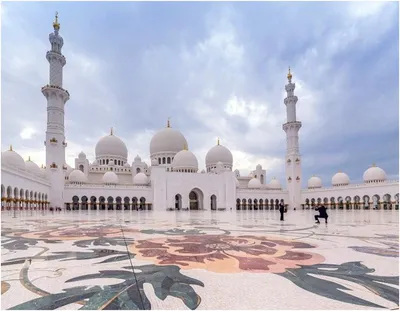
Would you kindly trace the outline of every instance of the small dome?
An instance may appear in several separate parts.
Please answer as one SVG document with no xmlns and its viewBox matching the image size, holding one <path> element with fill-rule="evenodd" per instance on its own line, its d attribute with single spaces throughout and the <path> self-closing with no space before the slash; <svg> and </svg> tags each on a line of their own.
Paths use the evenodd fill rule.
<svg viewBox="0 0 400 311">
<path fill-rule="evenodd" d="M 262 167 L 259 163 L 256 167 L 256 170 L 262 170 Z"/>
<path fill-rule="evenodd" d="M 133 178 L 133 184 L 136 185 L 147 185 L 149 181 L 147 176 L 143 173 L 137 173 Z"/>
<path fill-rule="evenodd" d="M 206 172 L 204 169 L 200 172 L 203 174 L 207 173 Z"/>
<path fill-rule="evenodd" d="M 124 167 L 129 168 L 130 166 L 128 162 L 127 161 L 124 165 Z"/>
<path fill-rule="evenodd" d="M 82 160 L 82 159 L 86 159 L 86 154 L 82 151 L 81 151 L 78 156 L 78 158 Z"/>
<path fill-rule="evenodd" d="M 282 189 L 281 185 L 279 180 L 274 177 L 267 186 L 271 189 L 278 190 Z"/>
<path fill-rule="evenodd" d="M 74 169 L 69 175 L 69 181 L 73 183 L 86 183 L 87 179 L 85 175 L 82 171 Z"/>
<path fill-rule="evenodd" d="M 103 176 L 102 178 L 102 182 L 106 184 L 117 184 L 119 183 L 119 179 L 116 173 L 111 171 L 107 171 Z"/>
<path fill-rule="evenodd" d="M 26 161 L 25 165 L 27 170 L 34 174 L 38 175 L 42 175 L 42 173 L 38 165 L 29 159 L 31 158 L 29 157 L 28 161 Z"/>
<path fill-rule="evenodd" d="M 350 184 L 350 179 L 348 175 L 347 174 L 342 172 L 337 172 L 332 178 L 332 185 L 335 186 L 341 186 Z"/>
<path fill-rule="evenodd" d="M 138 155 L 134 158 L 134 162 L 141 162 L 142 161 L 140 156 Z"/>
<path fill-rule="evenodd" d="M 114 160 L 110 160 L 109 162 L 109 166 L 114 166 L 115 164 Z"/>
<path fill-rule="evenodd" d="M 322 187 L 322 182 L 321 178 L 316 176 L 312 176 L 308 181 L 308 187 L 309 189 L 320 188 Z"/>
<path fill-rule="evenodd" d="M 125 160 L 126 162 L 128 155 L 128 151 L 126 146 L 124 142 L 118 137 L 112 134 L 110 134 L 110 135 L 102 137 L 97 143 L 95 149 L 96 158 L 103 157 L 119 157 Z"/>
<path fill-rule="evenodd" d="M 187 150 L 180 150 L 175 156 L 173 160 L 172 165 L 173 169 L 189 169 L 193 170 L 193 169 L 197 171 L 198 167 L 198 162 L 196 157 L 191 151 Z"/>
<path fill-rule="evenodd" d="M 183 146 L 188 145 L 186 139 L 181 132 L 172 128 L 168 126 L 155 134 L 152 138 L 150 144 L 150 155 L 161 153 L 170 153 L 168 152 L 175 153 L 181 151 Z"/>
<path fill-rule="evenodd" d="M 97 160 L 94 160 L 92 164 L 92 166 L 98 166 L 99 165 Z"/>
<path fill-rule="evenodd" d="M 151 161 L 151 166 L 158 166 L 159 164 L 157 160 L 158 159 L 154 159 L 152 160 Z"/>
<path fill-rule="evenodd" d="M 259 180 L 260 179 L 254 178 L 252 178 L 248 183 L 248 188 L 257 189 L 257 188 L 261 188 L 261 184 Z"/>
<path fill-rule="evenodd" d="M 384 170 L 374 165 L 373 166 L 369 168 L 365 171 L 363 175 L 363 179 L 365 183 L 376 182 L 381 182 L 386 180 L 386 174 Z"/>
<path fill-rule="evenodd" d="M 206 165 L 206 167 L 213 166 L 217 164 L 218 162 L 222 162 L 223 164 L 224 165 L 232 167 L 233 163 L 233 158 L 232 154 L 229 149 L 219 144 L 217 144 L 217 145 L 211 148 L 206 155 L 205 159 Z"/>
<path fill-rule="evenodd" d="M 11 149 L 3 152 L 1 158 L 2 164 L 5 164 L 9 166 L 21 169 L 25 169 L 26 167 L 25 162 L 21 156 L 16 152 L 12 150 L 12 147 L 9 148 Z"/>
</svg>

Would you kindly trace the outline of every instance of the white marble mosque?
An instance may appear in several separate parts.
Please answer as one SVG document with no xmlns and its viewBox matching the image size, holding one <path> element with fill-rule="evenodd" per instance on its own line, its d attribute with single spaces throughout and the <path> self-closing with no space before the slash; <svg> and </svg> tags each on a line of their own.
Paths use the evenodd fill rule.
<svg viewBox="0 0 400 311">
<path fill-rule="evenodd" d="M 74 167 L 69 166 L 64 159 L 67 146 L 64 123 L 64 107 L 70 97 L 69 92 L 63 87 L 63 68 L 67 61 L 62 53 L 63 39 L 59 33 L 60 25 L 57 18 L 53 25 L 54 31 L 48 36 L 52 48 L 45 54 L 50 66 L 49 83 L 40 88 L 47 101 L 47 125 L 45 145 L 46 155 L 46 165 L 41 168 L 29 159 L 25 161 L 11 146 L 9 150 L 2 152 L 1 171 L 2 176 L 1 185 L 2 209 L 46 209 L 51 208 L 93 210 L 130 210 L 134 209 L 173 210 L 264 210 L 276 209 L 279 202 L 283 202 L 291 209 L 307 209 L 321 202 L 332 209 L 398 209 L 399 199 L 399 180 L 388 180 L 383 169 L 374 164 L 365 170 L 362 184 L 352 184 L 348 175 L 340 171 L 333 176 L 329 186 L 323 184 L 322 180 L 317 176 L 309 177 L 306 190 L 301 188 L 302 174 L 302 161 L 299 142 L 299 131 L 302 124 L 296 117 L 296 105 L 298 98 L 294 95 L 295 87 L 290 70 L 287 76 L 288 83 L 285 87 L 288 96 L 284 99 L 287 115 L 287 122 L 282 126 L 287 136 L 287 146 L 285 158 L 286 182 L 282 185 L 277 178 L 270 178 L 260 164 L 250 174 L 243 177 L 238 169 L 234 170 L 234 160 L 229 148 L 218 143 L 207 152 L 205 160 L 205 170 L 200 171 L 197 158 L 190 150 L 185 136 L 168 121 L 166 127 L 157 132 L 150 142 L 150 155 L 151 163 L 146 163 L 137 155 L 132 163 L 128 163 L 128 150 L 124 142 L 111 130 L 108 136 L 100 138 L 95 147 L 96 159 L 90 164 L 83 151 L 76 157 Z"/>
</svg>

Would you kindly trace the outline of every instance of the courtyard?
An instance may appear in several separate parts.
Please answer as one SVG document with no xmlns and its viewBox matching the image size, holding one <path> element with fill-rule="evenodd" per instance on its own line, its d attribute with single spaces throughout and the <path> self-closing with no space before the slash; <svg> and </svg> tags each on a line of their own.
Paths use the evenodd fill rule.
<svg viewBox="0 0 400 311">
<path fill-rule="evenodd" d="M 176 211 L 167 212 L 145 211 L 55 211 L 2 211 L 1 309 L 240 309 L 354 309 L 399 308 L 399 294 L 398 260 L 399 254 L 399 216 L 397 210 L 329 210 L 329 223 L 314 224 L 313 210 L 288 211 L 283 222 L 279 222 L 279 212 L 274 210 L 264 211 Z"/>
</svg>

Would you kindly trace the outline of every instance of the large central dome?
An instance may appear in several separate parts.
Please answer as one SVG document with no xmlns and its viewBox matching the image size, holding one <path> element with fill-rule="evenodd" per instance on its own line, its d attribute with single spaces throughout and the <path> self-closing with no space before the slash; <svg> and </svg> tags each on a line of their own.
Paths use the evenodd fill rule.
<svg viewBox="0 0 400 311">
<path fill-rule="evenodd" d="M 128 151 L 126 146 L 124 142 L 118 137 L 114 135 L 111 130 L 110 135 L 101 138 L 97 143 L 95 148 L 96 158 L 109 157 L 116 157 L 124 159 L 126 162 L 128 155 Z"/>
<path fill-rule="evenodd" d="M 173 129 L 169 126 L 169 121 L 167 127 L 161 130 L 155 134 L 151 140 L 150 145 L 150 155 L 161 153 L 176 153 L 182 150 L 186 145 L 187 147 L 187 142 L 185 138 L 182 133 L 177 130 Z"/>
</svg>

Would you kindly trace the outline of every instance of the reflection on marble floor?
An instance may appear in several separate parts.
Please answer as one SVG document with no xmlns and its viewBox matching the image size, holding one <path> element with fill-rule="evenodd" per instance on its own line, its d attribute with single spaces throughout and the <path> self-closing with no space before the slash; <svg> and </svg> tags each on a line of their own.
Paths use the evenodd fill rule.
<svg viewBox="0 0 400 311">
<path fill-rule="evenodd" d="M 399 298 L 398 260 L 399 254 L 399 211 L 330 211 L 330 223 L 317 225 L 313 221 L 313 211 L 293 211 L 286 214 L 286 220 L 280 223 L 277 211 L 172 212 L 98 211 L 48 213 L 28 211 L 17 214 L 15 219 L 12 212 L 2 212 L 2 271 L 1 294 L 2 309 L 244 309 L 353 309 L 398 308 Z"/>
</svg>

